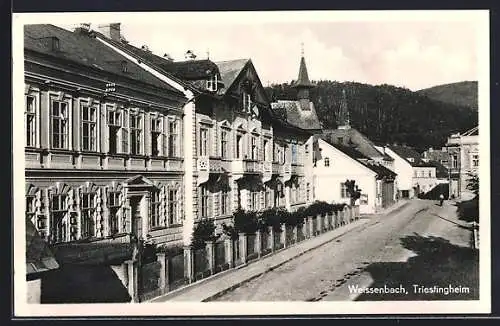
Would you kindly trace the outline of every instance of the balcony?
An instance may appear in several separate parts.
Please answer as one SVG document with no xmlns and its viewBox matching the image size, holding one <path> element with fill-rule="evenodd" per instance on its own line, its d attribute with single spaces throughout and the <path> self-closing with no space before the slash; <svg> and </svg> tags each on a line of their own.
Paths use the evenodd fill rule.
<svg viewBox="0 0 500 326">
<path fill-rule="evenodd" d="M 202 156 L 197 159 L 197 168 L 198 172 L 219 173 L 223 173 L 229 170 L 229 161 L 221 159 L 220 157 L 214 157 Z"/>
<path fill-rule="evenodd" d="M 237 160 L 233 160 L 231 166 L 231 170 L 233 174 L 258 174 L 262 173 L 262 166 L 259 162 L 255 160 L 243 159 L 239 159 Z"/>
<path fill-rule="evenodd" d="M 292 172 L 292 168 L 291 163 L 284 163 L 281 167 L 280 176 L 282 177 L 283 181 L 284 182 L 285 182 L 291 179 Z"/>
<path fill-rule="evenodd" d="M 304 169 L 303 165 L 295 164 L 297 163 L 292 163 L 291 166 L 291 174 L 299 176 L 304 176 Z"/>
<path fill-rule="evenodd" d="M 272 165 L 272 173 L 273 175 L 277 175 L 280 174 L 281 168 L 281 164 L 277 162 L 273 162 Z"/>
</svg>

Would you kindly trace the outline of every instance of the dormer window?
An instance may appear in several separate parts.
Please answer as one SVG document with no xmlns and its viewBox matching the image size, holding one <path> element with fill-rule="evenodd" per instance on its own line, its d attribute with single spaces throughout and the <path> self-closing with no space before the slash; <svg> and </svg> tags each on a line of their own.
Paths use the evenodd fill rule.
<svg viewBox="0 0 500 326">
<path fill-rule="evenodd" d="M 212 92 L 216 92 L 218 88 L 218 78 L 216 74 L 212 75 L 209 80 L 207 80 L 206 86 L 207 90 Z"/>
<path fill-rule="evenodd" d="M 51 41 L 51 47 L 52 51 L 59 51 L 60 49 L 60 45 L 59 38 L 55 37 L 51 37 L 50 43 Z"/>
<path fill-rule="evenodd" d="M 250 112 L 252 103 L 250 94 L 246 92 L 243 92 L 242 95 L 242 107 L 243 111 L 248 112 Z"/>
<path fill-rule="evenodd" d="M 127 61 L 121 61 L 121 68 L 122 72 L 126 73 L 128 72 L 128 68 Z"/>
</svg>

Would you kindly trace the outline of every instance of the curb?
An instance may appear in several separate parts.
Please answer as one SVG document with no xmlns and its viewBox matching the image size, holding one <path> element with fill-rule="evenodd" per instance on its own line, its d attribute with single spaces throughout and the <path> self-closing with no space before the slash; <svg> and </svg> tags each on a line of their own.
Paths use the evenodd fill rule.
<svg viewBox="0 0 500 326">
<path fill-rule="evenodd" d="M 208 302 L 213 300 L 257 278 L 297 258 L 309 252 L 329 243 L 333 241 L 351 231 L 367 223 L 368 219 L 364 218 L 361 218 L 356 221 L 365 221 L 356 226 L 351 229 L 347 230 L 326 241 L 315 246 L 307 249 L 279 263 L 266 269 L 266 270 L 250 277 L 240 282 L 220 291 L 219 292 L 204 299 L 200 302 Z M 280 253 L 278 251 L 274 253 Z"/>
</svg>

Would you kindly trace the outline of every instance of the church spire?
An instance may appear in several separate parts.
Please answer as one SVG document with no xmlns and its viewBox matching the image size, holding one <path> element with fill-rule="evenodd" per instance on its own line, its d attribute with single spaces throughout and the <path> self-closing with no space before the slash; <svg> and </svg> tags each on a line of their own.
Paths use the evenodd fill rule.
<svg viewBox="0 0 500 326">
<path fill-rule="evenodd" d="M 304 110 L 310 110 L 311 103 L 309 97 L 309 90 L 315 86 L 310 82 L 306 65 L 304 55 L 304 50 L 303 43 L 301 43 L 301 57 L 298 76 L 297 81 L 292 86 L 297 89 L 297 99 L 299 100 L 301 109 Z"/>
<path fill-rule="evenodd" d="M 342 91 L 342 97 L 340 105 L 339 112 L 337 119 L 337 124 L 339 129 L 346 129 L 350 128 L 350 120 L 348 107 L 347 102 L 346 92 L 344 88 Z"/>
</svg>

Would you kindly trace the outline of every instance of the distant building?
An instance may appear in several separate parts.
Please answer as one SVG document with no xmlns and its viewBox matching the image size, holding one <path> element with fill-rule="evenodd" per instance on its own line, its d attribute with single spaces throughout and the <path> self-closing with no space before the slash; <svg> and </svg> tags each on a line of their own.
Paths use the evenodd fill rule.
<svg viewBox="0 0 500 326">
<path fill-rule="evenodd" d="M 449 158 L 450 197 L 451 196 L 462 198 L 468 198 L 474 195 L 472 193 L 467 187 L 471 175 L 478 174 L 479 170 L 479 131 L 477 126 L 471 129 L 462 133 L 453 134 L 449 136 L 446 145 Z"/>
<path fill-rule="evenodd" d="M 448 168 L 449 162 L 449 155 L 447 149 L 447 147 L 443 147 L 440 149 L 433 149 L 432 147 L 427 150 L 423 152 L 421 157 L 423 161 L 432 161 L 440 163 L 440 164 L 446 168 Z"/>
</svg>

